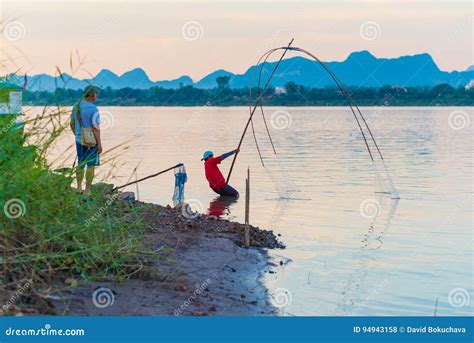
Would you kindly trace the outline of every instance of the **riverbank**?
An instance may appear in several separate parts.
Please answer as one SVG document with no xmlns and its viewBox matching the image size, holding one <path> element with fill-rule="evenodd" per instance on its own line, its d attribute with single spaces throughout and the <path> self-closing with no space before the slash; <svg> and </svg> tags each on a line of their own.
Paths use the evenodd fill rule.
<svg viewBox="0 0 474 343">
<path fill-rule="evenodd" d="M 138 255 L 141 267 L 126 279 L 118 280 L 113 277 L 100 281 L 86 282 L 67 278 L 61 281 L 66 288 L 56 293 L 49 293 L 48 297 L 57 315 L 145 315 L 188 316 L 275 315 L 275 311 L 266 288 L 262 282 L 262 275 L 278 265 L 278 261 L 272 262 L 266 253 L 267 248 L 284 248 L 272 232 L 259 229 L 255 227 L 250 228 L 250 248 L 243 247 L 244 225 L 192 212 L 187 207 L 174 208 L 134 201 L 118 200 L 128 206 L 141 208 L 142 218 L 145 228 L 143 240 L 145 249 L 150 252 Z"/>
</svg>

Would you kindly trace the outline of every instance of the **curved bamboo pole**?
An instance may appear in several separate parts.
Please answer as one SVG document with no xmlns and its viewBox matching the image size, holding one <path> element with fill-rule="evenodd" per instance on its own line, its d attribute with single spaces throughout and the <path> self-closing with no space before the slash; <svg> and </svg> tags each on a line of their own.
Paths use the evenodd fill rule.
<svg viewBox="0 0 474 343">
<path fill-rule="evenodd" d="M 278 48 L 280 49 L 284 49 L 284 51 L 279 60 L 272 71 L 272 72 L 264 87 L 263 86 L 262 94 L 258 97 L 255 105 L 252 110 L 249 118 L 247 122 L 240 140 L 238 146 L 239 150 L 241 146 L 247 130 L 254 114 L 256 109 L 258 106 L 258 101 L 262 96 L 264 92 L 268 86 L 275 72 L 291 45 L 294 39 L 292 39 L 286 48 Z M 234 167 L 238 154 L 237 152 L 234 156 L 228 175 L 226 182 L 228 183 Z"/>
</svg>

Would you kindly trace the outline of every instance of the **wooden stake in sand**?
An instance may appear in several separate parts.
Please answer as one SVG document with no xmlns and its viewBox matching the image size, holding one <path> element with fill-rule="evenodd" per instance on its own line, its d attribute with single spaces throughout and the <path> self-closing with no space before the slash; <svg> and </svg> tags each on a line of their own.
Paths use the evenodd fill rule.
<svg viewBox="0 0 474 343">
<path fill-rule="evenodd" d="M 138 179 L 138 175 L 137 171 L 138 167 L 136 168 L 135 169 L 135 174 L 136 190 L 136 199 L 139 200 L 139 190 Z"/>
<path fill-rule="evenodd" d="M 245 235 L 244 233 L 245 246 L 248 247 L 250 246 L 250 242 L 249 221 L 249 213 L 250 193 L 250 171 L 248 167 L 247 174 L 246 184 L 245 203 Z"/>
</svg>

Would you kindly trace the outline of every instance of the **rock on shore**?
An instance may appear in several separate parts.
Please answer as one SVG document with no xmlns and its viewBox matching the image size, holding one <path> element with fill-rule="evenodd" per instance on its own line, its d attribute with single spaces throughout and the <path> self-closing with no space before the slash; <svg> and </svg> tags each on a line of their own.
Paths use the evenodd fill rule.
<svg viewBox="0 0 474 343">
<path fill-rule="evenodd" d="M 273 315 L 277 312 L 272 305 L 266 288 L 262 282 L 262 273 L 270 268 L 269 259 L 264 248 L 284 248 L 272 232 L 250 226 L 250 248 L 244 248 L 244 235 L 245 225 L 193 212 L 184 205 L 177 208 L 167 207 L 135 201 L 127 201 L 129 207 L 140 207 L 143 211 L 143 221 L 145 225 L 144 244 L 148 250 L 157 252 L 156 256 L 148 254 L 140 257 L 142 268 L 127 279 L 121 282 L 111 279 L 106 282 L 93 282 L 72 287 L 60 296 L 63 301 L 54 301 L 58 314 L 77 315 L 165 315 L 186 316 L 217 315 L 221 316 L 236 315 Z M 97 301 L 94 297 L 98 289 L 110 290 L 109 297 L 113 298 L 113 302 L 105 307 L 97 306 Z"/>
</svg>

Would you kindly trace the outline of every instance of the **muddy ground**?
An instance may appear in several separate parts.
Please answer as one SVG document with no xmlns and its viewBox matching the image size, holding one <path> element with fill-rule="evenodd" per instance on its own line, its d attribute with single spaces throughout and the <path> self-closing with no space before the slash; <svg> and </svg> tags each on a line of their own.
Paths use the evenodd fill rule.
<svg viewBox="0 0 474 343">
<path fill-rule="evenodd" d="M 284 248 L 272 232 L 250 227 L 250 248 L 244 247 L 244 225 L 194 213 L 188 208 L 172 208 L 149 204 L 145 214 L 146 231 L 144 237 L 145 247 L 160 254 L 142 256 L 143 268 L 129 278 L 119 282 L 113 279 L 103 282 L 77 283 L 73 280 L 64 280 L 69 286 L 68 290 L 49 296 L 49 300 L 53 305 L 57 314 L 68 315 L 131 315 L 234 316 L 273 315 L 277 313 L 266 288 L 262 282 L 262 276 L 267 272 L 273 273 L 280 266 L 280 261 L 271 261 L 266 252 L 267 249 Z M 132 206 L 143 206 L 142 202 L 131 202 Z"/>
</svg>

